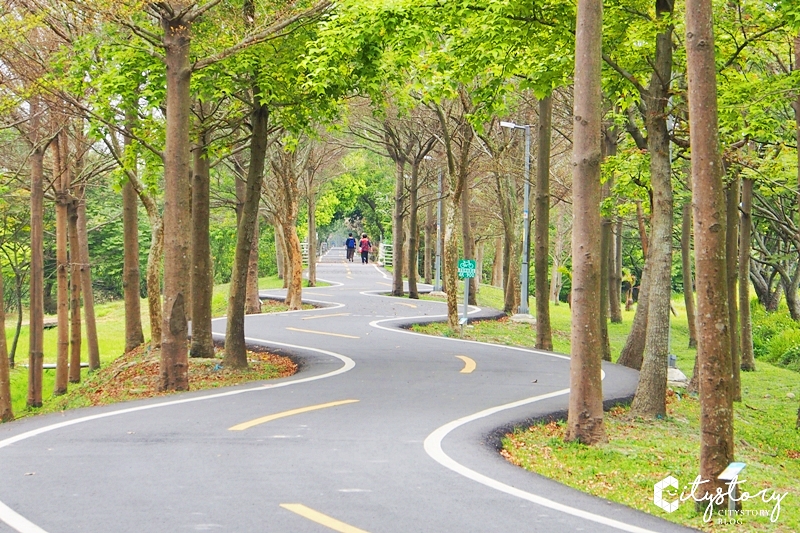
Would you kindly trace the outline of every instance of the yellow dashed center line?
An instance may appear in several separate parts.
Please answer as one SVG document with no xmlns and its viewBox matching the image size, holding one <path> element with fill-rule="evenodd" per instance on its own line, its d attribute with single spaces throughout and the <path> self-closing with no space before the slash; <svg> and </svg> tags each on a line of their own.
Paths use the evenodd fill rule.
<svg viewBox="0 0 800 533">
<path fill-rule="evenodd" d="M 291 327 L 287 327 L 286 330 L 308 333 L 323 335 L 333 336 L 345 338 L 355 339 L 359 339 L 361 337 L 349 335 L 334 333 L 317 331 L 313 330 L 309 330 Z"/>
<path fill-rule="evenodd" d="M 351 314 L 349 313 L 337 313 L 335 314 L 331 314 L 321 315 L 306 317 L 302 318 L 302 320 L 309 320 L 322 318 L 333 317 L 344 316 L 348 316 Z"/>
<path fill-rule="evenodd" d="M 255 419 L 247 422 L 240 423 L 228 429 L 232 431 L 241 431 L 274 420 L 303 413 L 327 408 L 346 404 L 359 402 L 359 400 L 351 399 L 320 404 L 299 408 L 278 413 Z"/>
<path fill-rule="evenodd" d="M 465 364 L 464 368 L 459 373 L 472 373 L 476 368 L 476 362 L 472 359 L 466 356 L 458 355 L 454 356 L 462 360 Z"/>
<path fill-rule="evenodd" d="M 392 285 L 393 284 L 382 282 L 377 282 L 377 284 L 382 285 L 388 286 L 391 287 Z"/>
<path fill-rule="evenodd" d="M 281 507 L 310 520 L 340 533 L 369 533 L 364 530 L 349 525 L 301 504 L 280 504 Z"/>
<path fill-rule="evenodd" d="M 402 303 L 398 302 L 398 306 L 399 305 L 407 306 L 413 308 L 417 308 L 417 305 L 408 303 Z"/>
</svg>

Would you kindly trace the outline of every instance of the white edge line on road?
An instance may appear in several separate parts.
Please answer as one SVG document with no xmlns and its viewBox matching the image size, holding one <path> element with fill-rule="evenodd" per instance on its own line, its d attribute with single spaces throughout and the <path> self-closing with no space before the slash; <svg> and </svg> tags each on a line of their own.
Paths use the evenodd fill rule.
<svg viewBox="0 0 800 533">
<path fill-rule="evenodd" d="M 424 448 L 427 454 L 441 465 L 467 478 L 491 488 L 551 509 L 601 524 L 632 533 L 657 533 L 651 530 L 628 524 L 580 509 L 569 506 L 511 486 L 477 472 L 462 465 L 454 460 L 444 452 L 441 445 L 444 438 L 451 432 L 461 426 L 471 422 L 500 412 L 569 393 L 569 388 L 556 391 L 484 410 L 450 422 L 438 428 L 425 439 Z"/>
<path fill-rule="evenodd" d="M 442 426 L 429 435 L 424 442 L 424 448 L 428 455 L 445 467 L 461 475 L 494 489 L 539 505 L 632 533 L 657 533 L 651 530 L 632 525 L 576 508 L 515 488 L 465 467 L 445 454 L 441 447 L 442 440 L 453 430 L 470 422 L 510 409 L 569 393 L 569 388 L 521 400 L 481 411 L 456 420 Z M 479 344 L 489 344 L 504 349 L 527 352 L 567 360 L 569 356 L 531 349 L 487 343 L 469 340 L 441 337 L 445 341 Z M 437 318 L 429 316 L 419 316 L 417 317 L 402 317 L 372 321 L 369 326 L 398 333 L 413 335 L 432 336 L 402 329 L 388 328 L 380 323 L 401 320 L 410 320 L 416 318 Z M 605 379 L 605 372 L 601 370 L 601 378 Z"/>
<path fill-rule="evenodd" d="M 86 416 L 34 429 L 0 441 L 0 449 L 7 447 L 15 443 L 55 430 L 82 423 L 125 414 L 181 404 L 214 399 L 246 393 L 294 385 L 332 377 L 347 372 L 355 367 L 355 362 L 349 357 L 333 352 L 321 349 L 249 337 L 245 337 L 246 341 L 266 342 L 272 345 L 313 351 L 339 359 L 345 364 L 338 369 L 331 372 L 315 376 L 254 387 L 194 397 L 149 404 Z M 0 520 L 20 533 L 47 533 L 46 531 L 19 514 L 0 501 Z"/>
</svg>

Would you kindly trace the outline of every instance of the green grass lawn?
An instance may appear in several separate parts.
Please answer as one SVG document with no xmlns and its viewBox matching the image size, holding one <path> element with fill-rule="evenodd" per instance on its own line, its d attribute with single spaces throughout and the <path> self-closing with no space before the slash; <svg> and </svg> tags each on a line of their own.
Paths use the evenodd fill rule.
<svg viewBox="0 0 800 533">
<path fill-rule="evenodd" d="M 125 346 L 124 301 L 113 301 L 95 305 L 101 365 L 106 365 L 123 354 Z M 21 367 L 28 363 L 29 330 L 28 325 L 22 327 L 15 358 L 17 366 L 11 372 L 11 388 L 12 404 L 15 416 L 20 417 L 32 412 L 26 407 L 27 393 L 27 368 Z M 216 285 L 212 297 L 212 316 L 224 316 L 227 310 L 228 284 Z M 56 354 L 57 332 L 56 327 L 44 331 L 44 363 L 55 363 Z M 56 370 L 45 370 L 43 380 L 43 400 L 45 404 L 53 399 L 52 393 Z M 282 288 L 283 281 L 274 276 L 259 279 L 259 289 Z M 145 338 L 149 341 L 149 317 L 147 313 L 147 300 L 141 300 L 142 322 Z M 15 316 L 7 317 L 6 333 L 10 350 L 15 328 Z M 263 312 L 276 312 L 285 311 L 287 307 L 278 302 L 265 302 Z M 84 328 L 84 341 L 82 345 L 83 361 L 89 360 Z M 82 369 L 82 380 L 86 379 L 89 370 Z M 326 286 L 325 282 L 318 282 L 317 286 Z"/>
<path fill-rule="evenodd" d="M 685 525 L 708 531 L 730 530 L 787 533 L 800 531 L 800 432 L 794 428 L 800 395 L 798 373 L 757 360 L 757 372 L 742 374 L 743 401 L 735 405 L 735 458 L 748 465 L 741 479 L 746 481 L 743 489 L 753 494 L 763 489 L 789 494 L 782 502 L 780 516 L 775 523 L 767 516 L 741 516 L 739 524 L 718 524 L 719 514 L 708 525 L 690 502 L 685 502 L 674 513 L 668 514 L 653 504 L 653 485 L 668 475 L 676 477 L 682 486 L 694 480 L 698 468 L 700 435 L 699 426 L 700 407 L 697 398 L 678 389 L 670 393 L 667 418 L 651 421 L 631 418 L 628 408 L 617 407 L 605 416 L 609 442 L 591 447 L 563 441 L 564 425 L 557 422 L 519 429 L 505 438 L 503 454 L 511 462 L 579 489 Z M 536 340 L 534 326 L 506 321 L 482 321 L 465 330 L 465 337 L 476 340 L 531 348 Z M 689 377 L 692 372 L 696 350 L 688 348 L 688 330 L 683 299 L 680 295 L 671 302 L 678 316 L 671 316 L 671 350 L 678 358 L 678 367 Z M 550 305 L 555 351 L 569 354 L 570 312 L 566 304 Z M 617 357 L 624 343 L 633 318 L 633 311 L 623 313 L 623 324 L 608 324 L 613 358 Z M 502 293 L 498 288 L 482 286 L 478 294 L 479 306 L 502 307 Z M 435 324 L 415 327 L 416 331 L 439 335 L 457 336 L 446 325 Z M 755 500 L 745 503 L 744 510 L 771 512 L 774 505 Z"/>
</svg>

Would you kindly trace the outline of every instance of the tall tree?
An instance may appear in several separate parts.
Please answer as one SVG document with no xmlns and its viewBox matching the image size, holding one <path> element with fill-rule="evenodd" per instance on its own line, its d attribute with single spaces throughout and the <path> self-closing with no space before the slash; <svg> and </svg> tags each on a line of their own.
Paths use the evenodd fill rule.
<svg viewBox="0 0 800 533">
<path fill-rule="evenodd" d="M 7 422 L 14 419 L 11 401 L 10 380 L 9 362 L 6 339 L 5 326 L 5 306 L 0 304 L 0 422 Z M 4 302 L 3 281 L 3 276 L 0 274 L 0 302 Z"/>
<path fill-rule="evenodd" d="M 549 183 L 550 167 L 550 153 L 552 122 L 552 96 L 549 95 L 539 101 L 538 109 L 539 113 L 536 183 L 535 187 L 534 234 L 535 245 L 534 250 L 534 262 L 535 284 L 537 348 L 545 350 L 553 350 L 549 308 L 548 290 L 549 235 L 550 225 L 550 187 Z"/>
<path fill-rule="evenodd" d="M 574 210 L 572 254 L 573 258 L 570 381 L 570 393 L 566 440 L 594 444 L 606 440 L 603 418 L 603 406 L 601 372 L 600 301 L 600 201 L 601 123 L 602 115 L 601 100 L 602 0 L 579 0 L 577 6 L 575 57 L 573 176 L 573 206 Z"/>
<path fill-rule="evenodd" d="M 750 260 L 751 241 L 753 184 L 754 180 L 745 178 L 742 182 L 741 208 L 739 222 L 739 235 L 738 284 L 739 307 L 741 323 L 741 371 L 756 371 L 755 363 L 752 332 L 752 323 L 750 311 L 750 282 L 749 275 L 751 258 Z"/>
<path fill-rule="evenodd" d="M 723 171 L 718 132 L 716 73 L 713 25 L 713 8 L 711 0 L 686 0 L 686 38 L 690 139 L 692 152 L 693 204 L 698 305 L 697 323 L 701 437 L 699 475 L 703 480 L 707 480 L 702 489 L 703 494 L 714 493 L 718 489 L 724 493 L 727 489 L 717 477 L 734 458 L 732 399 L 730 393 L 731 375 L 730 338 L 725 257 L 725 226 L 726 211 L 722 177 Z"/>
<path fill-rule="evenodd" d="M 632 412 L 642 417 L 663 417 L 666 413 L 666 379 L 668 362 L 670 318 L 672 253 L 673 195 L 671 180 L 671 158 L 669 133 L 667 127 L 667 102 L 669 97 L 672 72 L 672 25 L 668 24 L 657 36 L 654 65 L 649 87 L 642 94 L 646 103 L 647 146 L 650 157 L 650 172 L 652 192 L 652 208 L 650 248 L 647 260 L 651 265 L 649 284 L 647 325 L 644 355 L 639 382 L 632 406 Z M 673 10 L 673 0 L 656 0 L 656 13 L 658 18 L 669 19 Z"/>
<path fill-rule="evenodd" d="M 141 318 L 140 270 L 138 212 L 138 196 L 130 180 L 125 180 L 122 188 L 123 210 L 123 244 L 124 248 L 123 267 L 123 285 L 125 308 L 125 351 L 129 352 L 144 343 L 144 337 Z M 126 115 L 126 129 L 131 129 L 135 120 L 131 110 Z M 132 138 L 127 134 L 124 138 L 126 151 L 131 150 Z M 132 168 L 130 172 L 136 172 Z"/>
</svg>

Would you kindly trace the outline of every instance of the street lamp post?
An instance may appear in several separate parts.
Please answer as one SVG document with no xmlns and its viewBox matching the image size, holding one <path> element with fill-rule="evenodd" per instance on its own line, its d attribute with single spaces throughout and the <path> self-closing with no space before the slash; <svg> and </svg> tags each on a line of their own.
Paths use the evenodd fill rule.
<svg viewBox="0 0 800 533">
<path fill-rule="evenodd" d="M 518 125 L 512 122 L 501 121 L 499 126 L 512 129 L 521 129 L 525 131 L 525 156 L 524 179 L 523 233 L 523 249 L 522 254 L 521 287 L 522 295 L 518 312 L 522 315 L 529 315 L 529 263 L 530 255 L 529 242 L 530 232 L 529 207 L 530 185 L 530 144 L 531 140 L 530 129 L 530 125 Z"/>
</svg>

